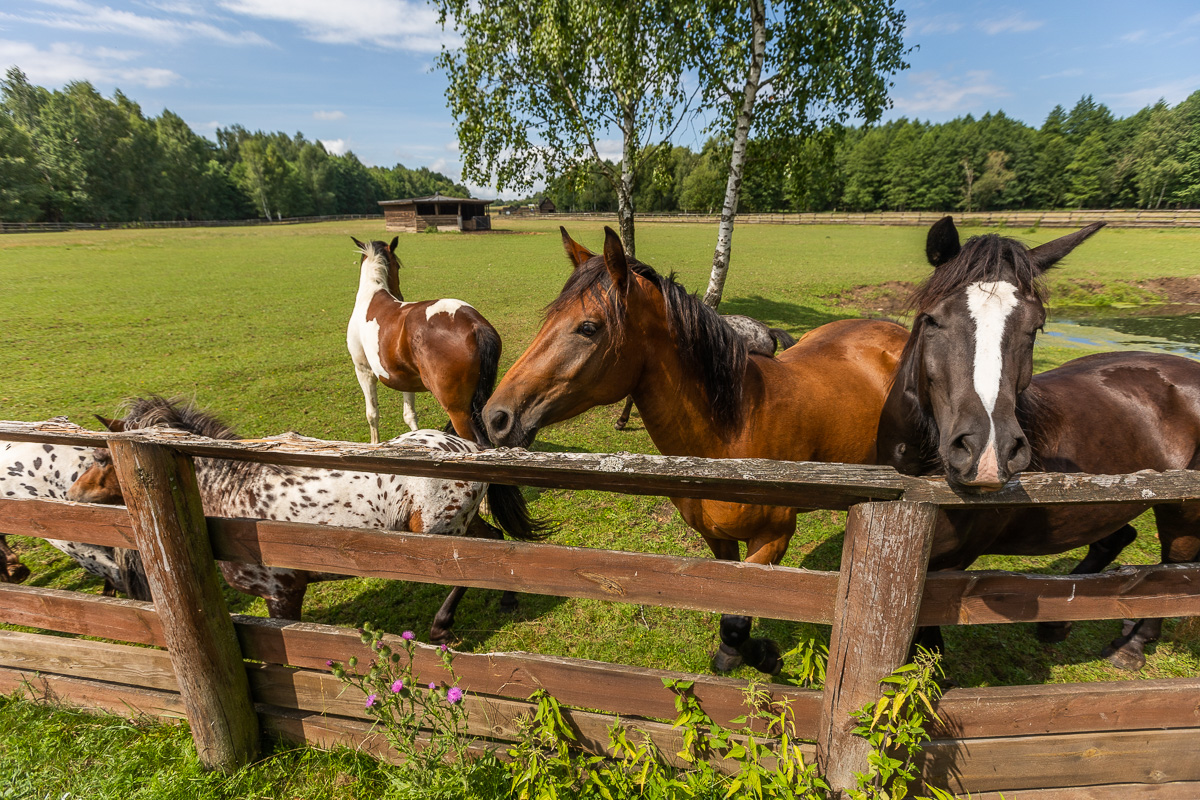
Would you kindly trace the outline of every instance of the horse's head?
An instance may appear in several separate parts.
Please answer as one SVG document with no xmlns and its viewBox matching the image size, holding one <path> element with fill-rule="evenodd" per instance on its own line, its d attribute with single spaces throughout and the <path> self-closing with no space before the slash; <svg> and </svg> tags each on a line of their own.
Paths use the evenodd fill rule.
<svg viewBox="0 0 1200 800">
<path fill-rule="evenodd" d="M 1105 223 L 1098 223 L 1030 250 L 1017 241 L 992 234 L 974 237 L 960 246 L 958 233 L 950 217 L 943 218 L 929 230 L 926 250 L 935 272 L 913 296 L 916 315 L 897 381 L 914 401 L 950 483 L 976 491 L 995 491 L 1030 464 L 1031 449 L 1017 418 L 1017 399 L 1032 380 L 1034 339 L 1046 320 L 1040 279 L 1044 273 Z M 902 459 L 905 447 L 893 452 L 883 451 L 884 461 Z"/>
<path fill-rule="evenodd" d="M 67 499 L 77 502 L 104 504 L 124 504 L 124 499 L 110 452 L 106 447 L 94 451 L 92 462 L 67 490 Z M 110 431 L 121 432 L 126 429 L 124 420 L 107 418 L 99 415 L 94 415 Z"/>
<path fill-rule="evenodd" d="M 483 417 L 491 440 L 501 446 L 528 446 L 542 427 L 573 417 L 595 406 L 615 403 L 631 393 L 641 372 L 645 351 L 641 343 L 645 330 L 630 331 L 631 321 L 644 316 L 636 312 L 652 301 L 652 289 L 627 258 L 617 234 L 607 227 L 603 255 L 596 255 L 572 240 L 563 228 L 564 248 L 574 269 L 558 298 L 547 308 L 543 325 L 532 343 L 503 378 L 484 409 Z"/>
</svg>

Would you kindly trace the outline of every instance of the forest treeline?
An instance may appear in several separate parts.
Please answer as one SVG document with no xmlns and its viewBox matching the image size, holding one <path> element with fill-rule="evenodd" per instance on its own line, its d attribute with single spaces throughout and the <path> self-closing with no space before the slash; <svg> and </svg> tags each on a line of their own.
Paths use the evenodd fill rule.
<svg viewBox="0 0 1200 800">
<path fill-rule="evenodd" d="M 341 155 L 329 153 L 320 142 L 309 141 L 301 134 L 251 132 L 239 125 L 216 129 L 216 143 L 195 133 L 179 116 L 167 110 L 157 117 L 146 117 L 138 105 L 118 90 L 110 100 L 100 95 L 89 82 L 74 82 L 55 92 L 34 85 L 14 66 L 0 84 L 0 221 L 116 222 L 160 220 L 193 220 L 379 213 L 377 201 L 438 193 L 467 197 L 467 189 L 439 173 L 424 169 L 366 167 L 351 151 Z"/>
<path fill-rule="evenodd" d="M 802 142 L 771 145 L 753 142 L 738 210 L 750 212 L 786 211 L 973 210 L 1084 208 L 1166 208 L 1200 206 L 1200 91 L 1173 108 L 1161 102 L 1120 120 L 1090 96 L 1080 99 L 1069 111 L 1058 105 L 1037 129 L 999 112 L 934 124 L 904 118 L 876 126 L 826 130 Z M 676 146 L 658 156 L 651 176 L 636 187 L 633 200 L 636 211 L 720 212 L 730 158 L 723 142 L 710 138 L 698 152 Z M 557 179 L 545 192 L 561 211 L 615 211 L 616 198 L 606 181 L 595 173 Z"/>
<path fill-rule="evenodd" d="M 1161 102 L 1125 118 L 1116 118 L 1107 107 L 1085 96 L 1069 110 L 1056 106 L 1038 129 L 996 112 L 937 124 L 905 119 L 874 126 L 827 129 L 801 142 L 753 143 L 740 204 L 740 211 L 995 210 L 1029 208 L 1159 208 L 1200 206 L 1200 91 L 1174 107 Z M 136 103 L 117 90 L 109 100 L 84 81 L 53 91 L 34 85 L 15 66 L 0 83 L 0 220 L 104 222 L 223 219 L 378 213 L 378 200 L 435 194 L 469 196 L 467 188 L 428 168 L 365 166 L 351 151 L 338 156 L 300 134 L 252 132 L 239 125 L 216 129 L 215 142 L 199 135 L 171 111 L 147 118 Z M 728 144 L 710 138 L 697 153 L 682 145 L 662 150 L 634 189 L 636 211 L 719 212 L 727 178 Z M 586 173 L 552 181 L 545 192 L 561 211 L 615 211 L 617 199 L 607 181 L 598 174 Z"/>
</svg>

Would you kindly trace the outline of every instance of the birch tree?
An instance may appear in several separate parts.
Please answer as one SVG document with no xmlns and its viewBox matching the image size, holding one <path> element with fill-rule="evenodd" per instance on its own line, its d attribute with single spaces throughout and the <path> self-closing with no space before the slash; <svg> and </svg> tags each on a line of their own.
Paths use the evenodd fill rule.
<svg viewBox="0 0 1200 800">
<path fill-rule="evenodd" d="M 679 123 L 689 114 L 689 92 L 683 78 L 687 32 L 671 0 L 526 0 L 482 4 L 468 0 L 433 0 L 443 25 L 460 39 L 459 45 L 443 49 L 437 63 L 448 75 L 447 103 L 455 116 L 464 180 L 495 185 L 500 190 L 529 191 L 537 180 L 551 180 L 589 170 L 601 174 L 617 194 L 620 236 L 628 255 L 635 256 L 634 187 L 638 176 L 666 148 Z M 606 158 L 606 138 L 614 133 L 619 139 L 619 163 Z"/>
<path fill-rule="evenodd" d="M 907 67 L 902 39 L 904 16 L 892 0 L 785 0 L 767 5 L 764 0 L 713 0 L 697 6 L 686 26 L 694 66 L 701 82 L 704 104 L 715 115 L 710 129 L 731 141 L 728 175 L 710 278 L 703 302 L 715 308 L 720 304 L 730 261 L 733 229 L 748 158 L 748 142 L 753 137 L 778 146 L 766 149 L 776 164 L 788 161 L 786 150 L 824 126 L 844 123 L 853 116 L 871 124 L 890 104 L 887 94 L 891 76 Z"/>
</svg>

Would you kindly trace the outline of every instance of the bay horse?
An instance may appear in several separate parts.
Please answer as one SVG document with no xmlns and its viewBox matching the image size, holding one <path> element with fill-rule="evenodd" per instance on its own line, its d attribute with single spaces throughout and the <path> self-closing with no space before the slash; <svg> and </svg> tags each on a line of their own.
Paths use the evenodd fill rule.
<svg viewBox="0 0 1200 800">
<path fill-rule="evenodd" d="M 995 491 L 1026 467 L 1048 472 L 1118 474 L 1141 470 L 1200 469 L 1200 363 L 1173 355 L 1127 352 L 1086 356 L 1033 376 L 1034 338 L 1045 320 L 1043 274 L 1104 224 L 1098 223 L 1034 248 L 994 234 L 974 237 L 962 245 L 950 216 L 936 222 L 928 234 L 927 254 L 935 272 L 914 295 L 915 322 L 881 418 L 878 437 L 879 461 L 911 475 L 945 475 L 951 485 L 969 492 Z M 1137 535 L 1130 521 L 1153 507 L 1165 564 L 1194 561 L 1200 548 L 1200 503 L 1104 504 L 1033 508 L 946 511 L 939 515 L 929 569 L 962 571 L 983 554 L 1049 555 L 1088 545 L 1088 553 L 1071 574 L 1096 573 L 1106 568 Z M 1145 619 L 1128 625 L 1104 652 L 1117 667 L 1139 670 L 1145 663 L 1144 646 L 1160 636 L 1162 619 Z M 1059 641 L 1069 633 L 1070 623 L 1041 623 L 1037 633 L 1043 641 Z M 941 633 L 935 629 L 921 633 L 923 644 L 939 646 Z"/>
<path fill-rule="evenodd" d="M 814 329 L 777 359 L 749 353 L 745 342 L 710 308 L 670 277 L 626 256 L 616 233 L 607 227 L 603 254 L 579 261 L 558 298 L 549 305 L 539 333 L 499 384 L 483 413 L 489 434 L 497 445 L 528 447 L 541 428 L 632 395 L 654 444 L 663 454 L 724 458 L 757 458 L 864 463 L 873 458 L 875 431 L 887 389 L 908 333 L 895 323 L 867 320 L 842 320 Z M 778 564 L 795 530 L 797 509 L 671 497 L 686 523 L 703 537 L 717 559 L 738 560 L 740 542 L 747 542 L 747 563 Z M 768 639 L 751 638 L 751 618 L 727 614 L 721 618 L 720 645 L 712 666 L 725 672 L 743 662 L 770 674 L 780 669 L 780 649 Z M 568 257 L 576 245 L 566 237 Z"/>
<path fill-rule="evenodd" d="M 30 499 L 66 499 L 70 487 L 85 471 L 92 459 L 91 448 L 33 443 L 6 442 L 0 452 L 0 497 Z M 106 596 L 120 591 L 137 600 L 150 600 L 149 590 L 141 576 L 140 565 L 136 551 L 51 539 L 46 542 L 71 557 L 83 570 L 104 580 Z M 8 573 L 0 582 L 18 583 L 28 578 L 29 572 L 4 541 L 2 550 L 13 554 L 8 562 Z"/>
<path fill-rule="evenodd" d="M 721 319 L 731 326 L 736 334 L 745 340 L 749 353 L 772 357 L 780 349 L 785 350 L 796 344 L 796 340 L 785 330 L 771 327 L 764 322 L 745 315 L 721 315 Z M 634 403 L 631 396 L 626 398 L 626 402 L 622 412 L 614 426 L 618 430 L 624 430 L 630 417 Z"/>
<path fill-rule="evenodd" d="M 414 393 L 430 391 L 449 416 L 452 428 L 460 437 L 488 447 L 480 413 L 495 384 L 502 342 L 495 328 L 475 309 L 461 300 L 445 299 L 406 303 L 399 287 L 399 261 L 394 252 L 399 236 L 389 244 L 379 241 L 364 243 L 351 236 L 360 252 L 360 280 L 354 307 L 347 329 L 347 345 L 364 398 L 372 443 L 379 443 L 378 381 L 403 394 L 404 419 L 414 432 L 418 427 Z"/>
<path fill-rule="evenodd" d="M 195 466 L 204 512 L 211 516 L 254 518 L 327 525 L 499 539 L 505 534 L 521 540 L 540 539 L 540 526 L 528 518 L 524 506 L 510 510 L 511 494 L 495 490 L 512 488 L 473 482 L 265 464 L 221 459 L 196 458 Z M 299 619 L 304 596 L 309 583 L 347 578 L 341 575 L 227 562 L 218 562 L 226 581 L 238 591 L 263 598 L 272 618 Z M 102 420 L 110 430 L 119 431 L 164 426 L 215 439 L 238 439 L 233 430 L 212 415 L 181 401 L 152 396 L 130 400 L 125 418 Z M 68 498 L 78 502 L 123 503 L 123 496 L 108 449 L 99 449 L 92 464 L 71 487 Z M 439 431 L 421 430 L 390 440 L 392 445 L 417 445 L 454 452 L 479 451 L 477 444 Z M 456 607 L 466 589 L 454 587 L 434 619 L 431 636 L 434 642 L 448 641 Z M 485 494 L 504 532 L 492 527 L 476 514 Z M 502 598 L 501 608 L 516 608 L 516 595 L 508 591 Z"/>
</svg>

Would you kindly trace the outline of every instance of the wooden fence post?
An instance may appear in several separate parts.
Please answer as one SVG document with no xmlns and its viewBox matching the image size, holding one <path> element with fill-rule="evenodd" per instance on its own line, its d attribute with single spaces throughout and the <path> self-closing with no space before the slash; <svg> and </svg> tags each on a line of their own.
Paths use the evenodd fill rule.
<svg viewBox="0 0 1200 800">
<path fill-rule="evenodd" d="M 239 645 L 220 587 L 191 457 L 163 446 L 127 439 L 112 439 L 109 444 L 131 519 L 134 536 L 142 557 L 155 608 L 160 619 L 199 757 L 206 768 L 230 772 L 250 762 L 259 753 L 259 726 Z"/>
<path fill-rule="evenodd" d="M 835 793 L 855 786 L 854 773 L 867 770 L 868 741 L 851 734 L 855 724 L 849 716 L 868 703 L 877 700 L 881 692 L 879 681 L 905 662 L 916 625 L 938 509 L 934 504 L 899 501 L 853 505 L 848 514 L 832 628 L 829 658 L 817 744 L 817 762 Z"/>
</svg>

